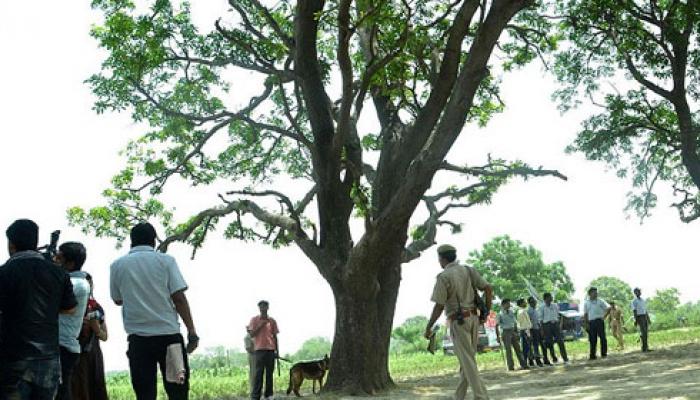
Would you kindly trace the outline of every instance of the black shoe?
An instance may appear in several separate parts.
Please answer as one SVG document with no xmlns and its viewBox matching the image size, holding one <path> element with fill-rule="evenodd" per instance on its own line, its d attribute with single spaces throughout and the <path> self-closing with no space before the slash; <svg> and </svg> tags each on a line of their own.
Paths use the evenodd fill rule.
<svg viewBox="0 0 700 400">
<path fill-rule="evenodd" d="M 597 358 L 594 354 L 594 356 L 590 356 L 589 359 L 589 361 L 593 361 L 598 359 Z"/>
<path fill-rule="evenodd" d="M 537 359 L 536 360 L 536 364 L 539 366 L 537 367 L 542 367 L 544 366 L 541 360 L 539 358 Z"/>
<path fill-rule="evenodd" d="M 529 361 L 529 365 L 530 367 L 534 367 L 535 365 L 535 364 L 534 360 L 530 359 Z"/>
<path fill-rule="evenodd" d="M 600 357 L 604 359 L 607 358 L 607 354 L 603 355 Z"/>
<path fill-rule="evenodd" d="M 558 362 L 558 359 L 555 357 L 553 357 L 552 362 L 553 364 Z"/>
</svg>

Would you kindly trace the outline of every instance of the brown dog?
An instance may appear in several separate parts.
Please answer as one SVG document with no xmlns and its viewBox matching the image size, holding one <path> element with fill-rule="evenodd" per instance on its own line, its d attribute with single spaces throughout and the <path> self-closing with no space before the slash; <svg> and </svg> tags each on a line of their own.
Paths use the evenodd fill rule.
<svg viewBox="0 0 700 400">
<path fill-rule="evenodd" d="M 330 360 L 327 354 L 323 359 L 298 363 L 294 364 L 290 370 L 290 377 L 289 386 L 286 392 L 288 396 L 293 391 L 297 397 L 301 397 L 299 390 L 305 378 L 313 380 L 313 386 L 312 390 L 315 395 L 315 390 L 316 380 L 319 380 L 319 391 L 323 385 L 323 380 L 329 367 Z"/>
</svg>

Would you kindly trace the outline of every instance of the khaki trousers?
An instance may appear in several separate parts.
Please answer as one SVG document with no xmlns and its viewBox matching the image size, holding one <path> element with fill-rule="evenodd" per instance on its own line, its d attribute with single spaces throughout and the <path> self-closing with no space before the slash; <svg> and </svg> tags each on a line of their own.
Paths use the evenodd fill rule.
<svg viewBox="0 0 700 400">
<path fill-rule="evenodd" d="M 450 322 L 450 330 L 454 345 L 454 351 L 460 362 L 460 381 L 455 393 L 455 400 L 464 400 L 469 386 L 471 384 L 475 400 L 488 400 L 488 396 L 486 387 L 479 375 L 477 364 L 475 358 L 478 333 L 478 319 L 475 315 L 465 319 L 461 326 L 457 321 Z"/>
</svg>

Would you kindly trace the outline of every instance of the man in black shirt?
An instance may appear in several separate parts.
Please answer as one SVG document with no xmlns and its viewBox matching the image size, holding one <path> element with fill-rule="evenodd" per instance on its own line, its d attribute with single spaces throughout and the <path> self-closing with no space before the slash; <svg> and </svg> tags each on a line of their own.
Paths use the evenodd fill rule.
<svg viewBox="0 0 700 400">
<path fill-rule="evenodd" d="M 10 258 L 0 269 L 0 310 L 3 320 L 0 330 L 0 400 L 51 400 L 55 397 L 60 375 L 58 331 L 58 313 L 71 313 L 76 305 L 71 282 L 65 271 L 47 260 L 37 251 L 38 227 L 32 220 L 17 220 L 6 231 Z"/>
</svg>

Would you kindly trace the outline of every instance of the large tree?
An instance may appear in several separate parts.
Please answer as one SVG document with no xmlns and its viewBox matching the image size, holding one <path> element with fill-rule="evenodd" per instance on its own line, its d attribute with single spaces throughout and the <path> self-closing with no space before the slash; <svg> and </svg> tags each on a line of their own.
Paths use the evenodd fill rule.
<svg viewBox="0 0 700 400">
<path fill-rule="evenodd" d="M 672 185 L 676 208 L 682 221 L 689 222 L 700 217 L 700 138 L 700 127 L 698 118 L 700 91 L 700 0 L 569 0 L 560 2 L 557 11 L 562 33 L 569 42 L 558 55 L 553 69 L 563 86 L 557 94 L 565 109 L 577 104 L 582 93 L 602 110 L 587 120 L 570 150 L 583 152 L 589 159 L 603 161 L 624 177 L 631 177 L 634 189 L 630 194 L 628 208 L 644 218 L 657 203 L 655 188 L 660 181 Z"/>
<path fill-rule="evenodd" d="M 542 252 L 530 245 L 526 245 L 505 235 L 495 238 L 484 244 L 481 249 L 471 252 L 468 263 L 479 271 L 489 283 L 493 285 L 496 296 L 513 300 L 520 298 L 527 298 L 529 294 L 525 279 L 531 283 L 540 296 L 546 292 L 550 292 L 556 301 L 568 301 L 574 293 L 574 285 L 563 263 L 559 261 L 548 264 L 543 261 Z"/>
<path fill-rule="evenodd" d="M 123 238 L 127 228 L 138 219 L 158 219 L 168 234 L 158 245 L 163 252 L 176 240 L 200 247 L 209 232 L 222 223 L 229 238 L 260 241 L 276 246 L 295 244 L 317 268 L 332 289 L 336 305 L 336 321 L 332 352 L 333 365 L 326 388 L 370 394 L 393 385 L 388 371 L 388 351 L 402 265 L 434 244 L 438 228 L 444 225 L 458 231 L 460 225 L 448 219 L 448 211 L 489 202 L 496 190 L 514 176 L 562 176 L 557 172 L 489 157 L 472 163 L 446 161 L 447 154 L 468 121 L 483 124 L 503 106 L 497 93 L 500 73 L 527 62 L 553 47 L 554 40 L 546 35 L 549 22 L 539 14 L 532 0 L 283 0 L 229 0 L 230 12 L 203 29 L 192 23 L 189 7 L 160 0 L 138 7 L 128 0 L 94 0 L 92 4 L 104 14 L 104 22 L 91 32 L 107 55 L 101 72 L 90 78 L 98 112 L 130 110 L 135 121 L 149 125 L 151 130 L 126 148 L 127 166 L 113 178 L 113 187 L 105 192 L 107 205 L 86 210 L 70 209 L 70 219 L 99 235 Z M 174 182 L 186 183 L 212 195 L 212 205 L 180 223 L 162 196 Z M 453 186 L 428 191 L 437 172 L 452 174 Z M 411 229 L 412 217 L 426 218 Z M 246 96 L 251 86 L 260 88 L 256 95 Z M 499 63 L 488 62 L 497 50 Z M 421 201 L 427 209 L 415 213 Z M 361 217 L 360 224 L 352 223 L 353 216 Z"/>
</svg>

